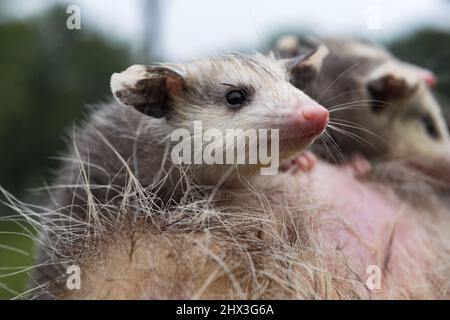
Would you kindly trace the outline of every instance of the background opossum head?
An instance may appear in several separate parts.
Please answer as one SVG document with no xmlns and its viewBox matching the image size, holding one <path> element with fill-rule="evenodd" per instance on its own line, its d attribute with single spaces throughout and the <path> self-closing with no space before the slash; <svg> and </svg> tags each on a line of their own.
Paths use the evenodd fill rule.
<svg viewBox="0 0 450 320">
<path fill-rule="evenodd" d="M 395 159 L 409 160 L 414 159 L 450 159 L 450 138 L 441 110 L 430 89 L 436 80 L 433 74 L 427 70 L 398 60 L 383 48 L 363 41 L 339 39 L 318 40 L 324 43 L 330 51 L 316 77 L 311 77 L 304 73 L 302 77 L 296 75 L 291 82 L 330 110 L 331 134 L 341 150 L 344 154 L 360 153 L 370 158 Z M 303 42 L 295 37 L 282 37 L 275 46 L 281 56 L 286 57 L 299 54 L 303 50 L 317 45 L 309 40 Z"/>
<path fill-rule="evenodd" d="M 191 135 L 195 134 L 194 121 L 201 121 L 203 131 L 210 129 L 218 130 L 224 137 L 227 129 L 239 129 L 243 131 L 236 139 L 245 138 L 245 131 L 251 129 L 279 129 L 281 156 L 289 156 L 294 152 L 304 149 L 325 129 L 328 119 L 328 111 L 288 82 L 289 74 L 296 70 L 300 70 L 306 65 L 316 63 L 318 56 L 323 56 L 323 48 L 315 53 L 298 58 L 280 61 L 261 55 L 247 56 L 234 54 L 220 58 L 200 60 L 184 64 L 164 64 L 153 66 L 134 65 L 123 72 L 113 75 L 111 81 L 112 92 L 118 101 L 125 106 L 131 106 L 152 118 L 162 118 L 169 126 L 169 131 L 179 128 L 187 129 Z M 223 140 L 219 139 L 213 142 L 223 144 Z"/>
</svg>

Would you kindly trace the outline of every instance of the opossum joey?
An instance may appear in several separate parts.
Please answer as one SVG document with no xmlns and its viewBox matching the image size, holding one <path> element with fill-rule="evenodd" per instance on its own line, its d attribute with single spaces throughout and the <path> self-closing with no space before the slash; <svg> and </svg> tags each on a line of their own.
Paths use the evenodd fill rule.
<svg viewBox="0 0 450 320">
<path fill-rule="evenodd" d="M 446 166 L 450 165 L 450 138 L 441 110 L 430 89 L 436 82 L 436 78 L 430 71 L 411 64 L 400 61 L 383 48 L 364 41 L 343 39 L 325 39 L 318 42 L 327 45 L 330 53 L 323 62 L 323 66 L 314 78 L 305 78 L 305 73 L 294 77 L 292 83 L 330 110 L 330 134 L 339 147 L 332 155 L 342 152 L 347 158 L 357 153 L 371 160 L 399 160 L 409 162 L 417 162 L 421 166 L 434 166 L 438 162 Z M 296 54 L 314 45 L 310 41 L 303 45 L 296 37 L 285 37 L 278 41 L 278 50 L 285 57 Z M 326 158 L 331 159 L 330 155 L 321 152 Z"/>
</svg>

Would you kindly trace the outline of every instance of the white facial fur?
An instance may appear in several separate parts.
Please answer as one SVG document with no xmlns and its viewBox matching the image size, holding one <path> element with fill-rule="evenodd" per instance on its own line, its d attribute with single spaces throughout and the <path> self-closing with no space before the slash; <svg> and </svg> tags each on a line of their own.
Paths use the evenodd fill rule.
<svg viewBox="0 0 450 320">
<path fill-rule="evenodd" d="M 186 128 L 191 130 L 195 121 L 202 121 L 203 129 L 215 128 L 224 132 L 227 129 L 280 129 L 281 149 L 289 154 L 306 148 L 317 135 L 301 136 L 302 126 L 305 120 L 301 112 L 307 108 L 324 110 L 317 103 L 289 83 L 289 76 L 285 61 L 278 61 L 271 57 L 258 54 L 253 56 L 231 55 L 221 58 L 200 60 L 180 65 L 162 65 L 184 80 L 184 92 L 171 97 L 172 108 L 167 117 L 167 122 L 175 128 Z M 119 74 L 114 74 L 111 80 L 111 89 L 119 101 L 123 102 L 117 93 L 134 87 L 140 80 L 154 77 L 147 66 L 134 66 Z M 244 88 L 249 91 L 249 99 L 239 108 L 230 107 L 227 103 L 227 95 L 231 90 Z M 320 50 L 303 62 L 311 65 L 320 64 L 326 52 Z"/>
</svg>

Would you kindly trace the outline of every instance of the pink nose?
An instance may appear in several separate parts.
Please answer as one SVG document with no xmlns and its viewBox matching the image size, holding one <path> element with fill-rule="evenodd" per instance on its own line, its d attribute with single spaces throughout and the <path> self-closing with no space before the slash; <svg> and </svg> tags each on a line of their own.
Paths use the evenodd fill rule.
<svg viewBox="0 0 450 320">
<path fill-rule="evenodd" d="M 436 76 L 431 72 L 426 73 L 425 71 L 422 76 L 422 78 L 425 82 L 429 88 L 434 88 L 436 86 L 437 80 Z"/>
<path fill-rule="evenodd" d="M 299 116 L 298 117 L 300 131 L 302 135 L 311 135 L 320 134 L 326 127 L 328 123 L 329 119 L 329 113 L 327 109 L 317 104 L 310 104 L 301 107 Z"/>
</svg>

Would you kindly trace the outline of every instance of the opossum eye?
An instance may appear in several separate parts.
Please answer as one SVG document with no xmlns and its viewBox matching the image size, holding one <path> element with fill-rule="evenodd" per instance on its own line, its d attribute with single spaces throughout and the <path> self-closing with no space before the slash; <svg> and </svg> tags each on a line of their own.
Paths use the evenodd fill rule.
<svg viewBox="0 0 450 320">
<path fill-rule="evenodd" d="M 423 116 L 421 119 L 423 125 L 428 135 L 435 139 L 439 139 L 440 137 L 440 135 L 437 128 L 435 123 L 431 117 L 429 116 Z"/>
<path fill-rule="evenodd" d="M 242 103 L 243 105 L 245 99 L 245 95 L 243 91 L 239 90 L 232 90 L 226 95 L 226 99 L 229 106 L 233 107 L 233 108 L 242 106 Z"/>
</svg>

